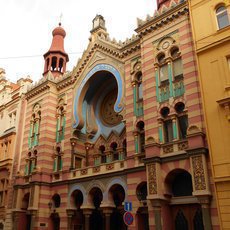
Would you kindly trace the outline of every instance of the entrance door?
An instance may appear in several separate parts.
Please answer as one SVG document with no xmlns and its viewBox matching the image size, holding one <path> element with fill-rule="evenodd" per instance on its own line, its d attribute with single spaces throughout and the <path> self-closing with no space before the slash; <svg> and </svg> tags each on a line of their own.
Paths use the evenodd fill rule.
<svg viewBox="0 0 230 230">
<path fill-rule="evenodd" d="M 202 214 L 200 206 L 197 204 L 193 204 L 191 205 L 176 205 L 172 206 L 173 225 L 173 230 L 204 230 L 203 222 L 202 218 Z"/>
</svg>

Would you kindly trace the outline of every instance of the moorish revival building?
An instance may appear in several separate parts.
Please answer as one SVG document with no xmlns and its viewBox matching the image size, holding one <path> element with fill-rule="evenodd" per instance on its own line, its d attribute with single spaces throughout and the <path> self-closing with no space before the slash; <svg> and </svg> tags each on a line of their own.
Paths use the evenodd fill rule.
<svg viewBox="0 0 230 230">
<path fill-rule="evenodd" d="M 174 0 L 157 0 L 158 8 L 153 17 L 147 16 L 146 20 L 139 20 L 135 35 L 122 43 L 110 38 L 107 32 L 104 19 L 100 14 L 94 18 L 88 46 L 81 58 L 71 72 L 66 72 L 66 66 L 69 58 L 64 46 L 65 31 L 60 25 L 53 30 L 53 40 L 50 48 L 44 55 L 44 73 L 39 82 L 29 87 L 22 100 L 20 110 L 20 121 L 14 140 L 17 144 L 14 150 L 15 155 L 13 165 L 18 170 L 12 170 L 13 193 L 8 195 L 7 214 L 2 223 L 6 229 L 25 230 L 29 229 L 96 230 L 155 229 L 159 230 L 188 229 L 220 229 L 217 211 L 209 154 L 206 142 L 205 130 L 191 29 L 187 2 Z M 128 227 L 123 223 L 124 205 L 126 201 L 132 202 L 133 223 Z M 1 183 L 0 195 L 7 185 Z"/>
</svg>

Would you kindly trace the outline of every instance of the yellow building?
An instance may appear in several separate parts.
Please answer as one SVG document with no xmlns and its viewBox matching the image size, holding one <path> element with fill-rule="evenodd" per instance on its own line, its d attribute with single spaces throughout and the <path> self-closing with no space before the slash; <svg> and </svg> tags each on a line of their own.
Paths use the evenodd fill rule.
<svg viewBox="0 0 230 230">
<path fill-rule="evenodd" d="M 222 229 L 230 229 L 230 0 L 209 0 L 205 1 L 201 0 L 189 0 L 190 13 L 193 31 L 194 40 L 198 63 L 199 70 L 199 74 L 205 119 L 207 126 L 207 135 L 214 179 L 214 184 L 217 195 L 218 208 Z"/>
</svg>

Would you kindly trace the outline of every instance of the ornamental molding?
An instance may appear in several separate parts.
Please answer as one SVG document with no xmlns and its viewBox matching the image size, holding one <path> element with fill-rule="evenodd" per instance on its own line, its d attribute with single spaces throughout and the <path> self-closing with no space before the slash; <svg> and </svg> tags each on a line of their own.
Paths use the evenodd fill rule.
<svg viewBox="0 0 230 230">
<path fill-rule="evenodd" d="M 135 30 L 139 35 L 141 37 L 159 29 L 159 28 L 164 27 L 174 21 L 180 17 L 184 15 L 188 15 L 189 11 L 188 6 L 186 2 L 183 3 L 181 3 L 175 6 L 174 6 L 161 14 L 158 12 L 153 16 L 152 17 L 148 15 L 146 19 L 146 20 L 137 19 L 138 26 L 136 30 Z"/>
<path fill-rule="evenodd" d="M 206 190 L 207 186 L 206 188 L 205 174 L 203 165 L 202 156 L 195 156 L 193 157 L 192 158 L 193 177 L 194 179 L 195 190 Z"/>
<path fill-rule="evenodd" d="M 148 185 L 149 195 L 152 195 L 157 194 L 157 183 L 156 168 L 156 163 L 151 164 L 147 165 L 148 179 Z"/>
</svg>

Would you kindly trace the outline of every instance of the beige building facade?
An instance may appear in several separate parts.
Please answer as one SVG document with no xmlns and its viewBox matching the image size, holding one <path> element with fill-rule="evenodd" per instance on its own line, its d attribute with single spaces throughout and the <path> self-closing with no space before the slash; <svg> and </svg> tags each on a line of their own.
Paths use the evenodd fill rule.
<svg viewBox="0 0 230 230">
<path fill-rule="evenodd" d="M 214 182 L 214 186 L 217 196 L 217 201 L 221 224 L 221 229 L 230 229 L 230 1 L 208 0 L 210 1 L 189 0 L 190 12 L 194 39 L 195 49 L 197 57 L 200 83 L 205 118 L 207 130 L 207 137 L 211 159 Z"/>
</svg>

